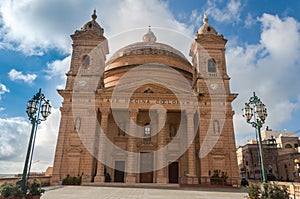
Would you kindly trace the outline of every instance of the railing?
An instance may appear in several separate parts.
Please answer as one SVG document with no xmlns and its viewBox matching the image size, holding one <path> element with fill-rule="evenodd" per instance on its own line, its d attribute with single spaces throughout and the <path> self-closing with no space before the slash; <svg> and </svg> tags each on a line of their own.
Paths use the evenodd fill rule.
<svg viewBox="0 0 300 199">
<path fill-rule="evenodd" d="M 225 187 L 240 187 L 240 178 L 227 178 L 225 181 L 220 179 L 221 178 L 215 179 L 211 179 L 211 177 L 201 177 L 199 178 L 198 179 L 198 185 L 199 187 L 203 186 L 216 187 L 220 186 Z M 180 178 L 180 184 L 183 185 L 187 185 L 189 181 L 189 178 L 192 178 L 188 176 L 184 176 Z"/>
</svg>

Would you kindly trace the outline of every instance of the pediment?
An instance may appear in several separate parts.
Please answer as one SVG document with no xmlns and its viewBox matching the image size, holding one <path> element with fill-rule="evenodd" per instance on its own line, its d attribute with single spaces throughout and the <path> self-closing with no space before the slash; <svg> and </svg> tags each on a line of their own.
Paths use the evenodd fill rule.
<svg viewBox="0 0 300 199">
<path fill-rule="evenodd" d="M 75 32 L 75 34 L 71 35 L 72 40 L 73 39 L 88 40 L 96 40 L 105 39 L 105 37 L 104 36 L 100 36 L 90 31 L 81 31 L 79 32 Z"/>
<path fill-rule="evenodd" d="M 209 35 L 204 35 L 196 39 L 197 42 L 204 43 L 214 43 L 219 44 L 217 43 L 223 44 L 225 45 L 227 41 L 228 40 L 224 39 L 223 35 L 215 35 L 211 34 Z"/>
<path fill-rule="evenodd" d="M 192 90 L 191 86 L 184 85 L 180 86 L 180 82 L 178 85 L 168 84 L 168 82 L 163 82 L 160 80 L 155 80 L 155 78 L 149 78 L 146 82 L 145 80 L 129 82 L 125 84 L 119 85 L 115 87 L 108 88 L 107 91 L 109 91 L 117 93 L 129 93 L 150 95 L 151 94 L 168 94 L 172 95 L 177 94 L 189 94 L 193 91 Z"/>
</svg>

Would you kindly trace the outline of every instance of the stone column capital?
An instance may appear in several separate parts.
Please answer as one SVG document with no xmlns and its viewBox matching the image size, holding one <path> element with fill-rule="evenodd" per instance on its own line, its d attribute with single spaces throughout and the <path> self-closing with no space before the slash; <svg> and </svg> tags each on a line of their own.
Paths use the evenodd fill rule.
<svg viewBox="0 0 300 199">
<path fill-rule="evenodd" d="M 101 115 L 101 117 L 104 118 L 104 117 L 107 118 L 108 118 L 108 117 L 111 112 L 112 111 L 108 108 L 102 108 L 100 109 Z"/>
<path fill-rule="evenodd" d="M 139 109 L 137 108 L 131 108 L 130 107 L 129 112 L 131 118 L 136 118 L 139 112 Z"/>
<path fill-rule="evenodd" d="M 185 109 L 185 112 L 188 117 L 193 116 L 195 115 L 193 114 L 195 114 L 197 110 L 195 109 L 189 108 L 191 109 Z"/>
</svg>

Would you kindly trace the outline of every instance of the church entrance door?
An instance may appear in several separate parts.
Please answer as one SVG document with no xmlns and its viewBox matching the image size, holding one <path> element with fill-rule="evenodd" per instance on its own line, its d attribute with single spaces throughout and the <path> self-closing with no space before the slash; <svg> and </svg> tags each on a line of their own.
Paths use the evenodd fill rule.
<svg viewBox="0 0 300 199">
<path fill-rule="evenodd" d="M 178 162 L 171 162 L 173 163 L 169 164 L 169 174 L 168 172 L 169 176 L 169 183 L 176 183 L 180 182 L 178 180 L 178 170 L 179 170 L 178 166 Z"/>
<path fill-rule="evenodd" d="M 153 183 L 153 153 L 142 152 L 141 154 L 140 152 L 140 183 Z M 143 171 L 147 171 L 148 172 L 143 172 Z"/>
<path fill-rule="evenodd" d="M 114 179 L 114 182 L 124 182 L 124 175 L 125 165 L 125 161 L 115 161 Z"/>
</svg>

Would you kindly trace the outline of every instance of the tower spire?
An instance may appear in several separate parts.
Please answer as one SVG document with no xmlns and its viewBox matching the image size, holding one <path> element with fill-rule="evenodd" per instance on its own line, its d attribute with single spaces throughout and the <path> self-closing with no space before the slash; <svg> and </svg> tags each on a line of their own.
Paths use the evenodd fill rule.
<svg viewBox="0 0 300 199">
<path fill-rule="evenodd" d="M 92 15 L 92 19 L 95 21 L 97 17 L 96 13 L 96 9 L 94 9 L 94 11 Z"/>
<path fill-rule="evenodd" d="M 204 12 L 204 14 L 203 23 L 206 24 L 208 23 L 208 20 L 206 12 Z"/>
</svg>

